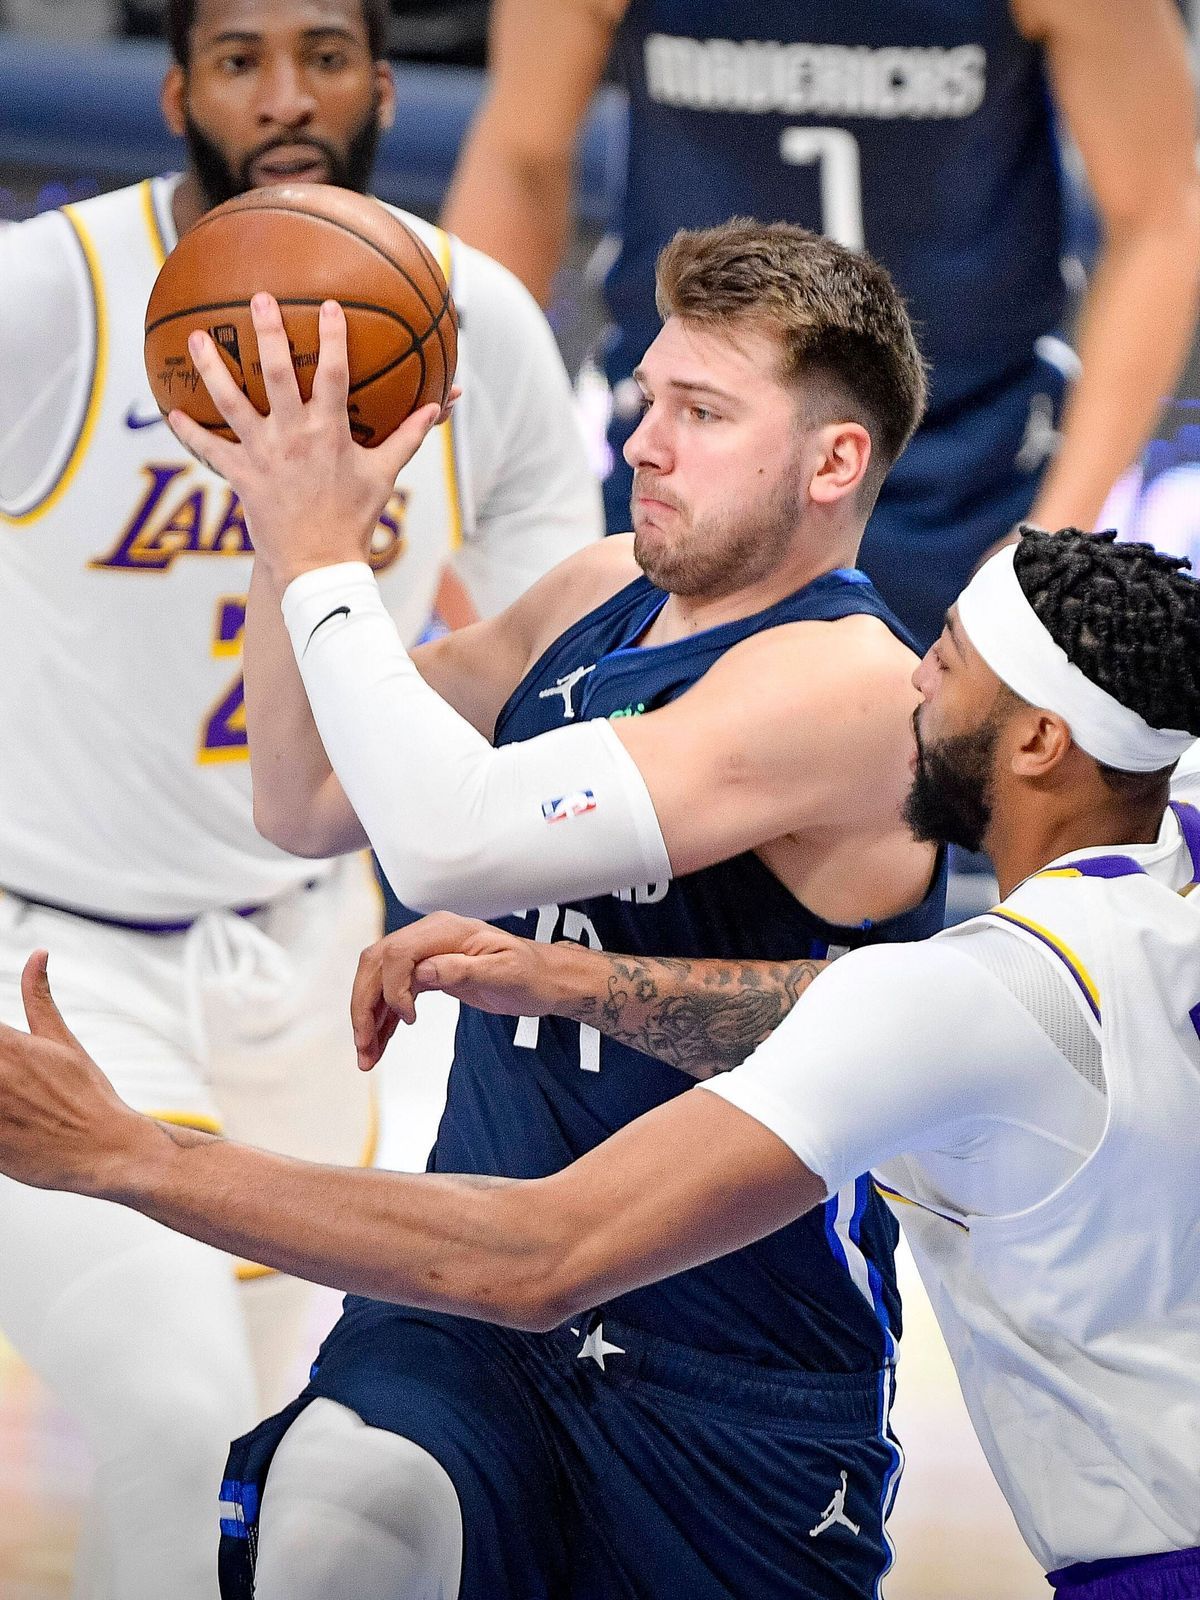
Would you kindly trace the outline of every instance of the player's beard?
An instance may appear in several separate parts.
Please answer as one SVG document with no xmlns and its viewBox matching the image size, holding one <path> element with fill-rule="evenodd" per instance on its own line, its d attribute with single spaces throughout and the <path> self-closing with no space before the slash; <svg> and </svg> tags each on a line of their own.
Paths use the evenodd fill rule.
<svg viewBox="0 0 1200 1600">
<path fill-rule="evenodd" d="M 678 513 L 670 521 L 672 531 L 668 536 L 661 528 L 638 530 L 636 510 L 630 509 L 635 526 L 634 557 L 648 579 L 663 591 L 687 597 L 718 598 L 751 586 L 778 567 L 792 543 L 804 500 L 799 468 L 785 472 L 779 482 L 756 503 L 734 511 L 694 517 L 676 495 L 658 485 L 651 474 L 634 472 L 633 501 L 640 493 L 661 498 Z"/>
<path fill-rule="evenodd" d="M 236 163 L 230 160 L 218 142 L 207 134 L 194 119 L 189 110 L 185 112 L 185 130 L 191 164 L 209 209 L 256 187 L 249 173 L 253 163 L 274 147 L 306 145 L 321 153 L 327 164 L 327 183 L 363 193 L 367 190 L 381 133 L 378 112 L 378 100 L 375 96 L 369 110 L 342 151 L 325 141 L 303 134 L 276 138 L 254 149 Z"/>
<path fill-rule="evenodd" d="M 947 842 L 973 852 L 981 849 L 992 816 L 994 755 L 1003 719 L 994 710 L 978 728 L 970 732 L 949 736 L 935 743 L 922 741 L 918 717 L 914 714 L 913 727 L 917 745 L 917 763 L 912 787 L 905 801 L 903 815 L 915 838 L 923 842 Z"/>
</svg>

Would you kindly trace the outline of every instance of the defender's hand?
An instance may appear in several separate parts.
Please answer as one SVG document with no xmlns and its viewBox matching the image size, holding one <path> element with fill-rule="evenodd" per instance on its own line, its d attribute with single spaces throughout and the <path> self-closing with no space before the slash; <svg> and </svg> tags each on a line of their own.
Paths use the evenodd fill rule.
<svg viewBox="0 0 1200 1600">
<path fill-rule="evenodd" d="M 415 996 L 436 989 L 485 1011 L 503 1015 L 542 1015 L 550 1013 L 561 992 L 555 975 L 564 956 L 576 947 L 540 944 L 506 933 L 487 923 L 445 912 L 429 915 L 368 947 L 361 956 L 352 994 L 351 1017 L 360 1070 L 369 1070 L 379 1061 L 400 1020 L 410 1024 L 416 1020 Z"/>
<path fill-rule="evenodd" d="M 67 1027 L 52 996 L 47 979 L 47 952 L 35 951 L 25 965 L 20 984 L 29 1033 L 0 1025 L 0 1170 L 20 1182 L 36 1187 L 115 1197 L 121 1192 L 123 1177 L 149 1143 L 162 1136 L 154 1124 L 127 1107 Z"/>
<path fill-rule="evenodd" d="M 349 371 L 345 315 L 337 302 L 324 302 L 319 315 L 320 352 L 310 401 L 302 402 L 282 318 L 275 298 L 263 293 L 252 298 L 251 309 L 270 412 L 263 417 L 239 388 L 207 333 L 194 332 L 188 348 L 214 403 L 240 442 L 223 440 L 177 410 L 167 418 L 175 434 L 190 451 L 228 481 L 241 500 L 256 553 L 266 563 L 279 589 L 304 571 L 341 562 L 366 560 L 376 525 L 392 493 L 400 470 L 410 461 L 432 427 L 450 415 L 433 404 L 419 409 L 377 446 L 367 450 L 352 439 L 348 415 Z"/>
</svg>

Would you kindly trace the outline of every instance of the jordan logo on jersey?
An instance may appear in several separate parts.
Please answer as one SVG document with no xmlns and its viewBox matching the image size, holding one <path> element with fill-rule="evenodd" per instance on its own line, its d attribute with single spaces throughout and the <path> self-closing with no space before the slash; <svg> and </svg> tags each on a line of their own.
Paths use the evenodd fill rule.
<svg viewBox="0 0 1200 1600">
<path fill-rule="evenodd" d="M 574 719 L 576 714 L 573 702 L 573 692 L 577 684 L 595 669 L 595 664 L 577 668 L 557 680 L 555 684 L 539 692 L 539 699 L 548 699 L 561 694 L 564 705 L 563 715 L 566 720 Z"/>
<path fill-rule="evenodd" d="M 88 563 L 92 568 L 160 572 L 167 571 L 181 555 L 247 556 L 253 550 L 238 498 L 228 486 L 207 478 L 198 480 L 191 465 L 177 464 L 148 464 L 141 469 L 148 481 L 141 498 L 113 549 Z M 406 546 L 407 490 L 397 488 L 380 520 L 368 559 L 376 573 L 389 568 L 402 554 Z"/>
</svg>

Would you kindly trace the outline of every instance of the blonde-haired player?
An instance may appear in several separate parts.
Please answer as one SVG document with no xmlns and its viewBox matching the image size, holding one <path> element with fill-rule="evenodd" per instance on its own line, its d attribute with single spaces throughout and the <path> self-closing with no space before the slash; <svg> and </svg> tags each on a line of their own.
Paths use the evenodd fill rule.
<svg viewBox="0 0 1200 1600">
<path fill-rule="evenodd" d="M 53 1006 L 39 954 L 25 973 L 30 1036 L 0 1029 L 0 1165 L 30 1182 L 108 1196 L 200 1238 L 262 1253 L 314 1278 L 384 1299 L 533 1330 L 553 1330 L 613 1297 L 775 1232 L 868 1166 L 899 1202 L 983 1444 L 1022 1529 L 1061 1600 L 1184 1600 L 1200 1591 L 1200 1408 L 1195 1375 L 1200 1322 L 1195 1133 L 1200 1117 L 1200 962 L 1197 958 L 1200 811 L 1169 799 L 1172 767 L 1200 728 L 1200 587 L 1175 575 L 1170 558 L 1069 533 L 1002 553 L 982 569 L 914 678 L 923 696 L 911 817 L 917 828 L 988 846 L 1006 899 L 990 914 L 921 943 L 853 950 L 807 988 L 789 1017 L 744 1064 L 657 1107 L 563 1170 L 530 1180 L 331 1171 L 159 1127 L 122 1109 Z M 265 1455 L 235 1457 L 229 1516 L 258 1561 L 260 1600 L 393 1600 L 397 1556 L 409 1525 L 400 1439 L 310 1389 L 289 1415 L 258 1512 Z M 625 1038 L 607 952 L 527 942 L 485 925 L 419 967 L 418 979 L 498 1011 L 585 1016 Z M 629 1368 L 596 1327 L 580 1352 L 619 1371 L 571 1379 L 607 1426 L 618 1403 L 635 1405 L 647 1441 L 681 1421 L 654 1350 Z M 826 1549 L 834 1583 L 870 1504 L 832 1429 L 821 1490 L 791 1473 L 807 1546 Z M 565 1593 L 590 1594 L 607 1547 L 638 1561 L 624 1594 L 643 1594 L 647 1557 L 606 1449 Z M 741 966 L 700 1011 L 737 1018 L 739 1001 L 773 983 L 786 1009 L 795 991 L 786 977 Z M 676 1536 L 722 1511 L 706 1473 Z M 353 1469 L 369 1449 L 380 1469 L 368 1483 Z M 680 987 L 689 963 L 671 962 L 667 979 Z"/>
</svg>

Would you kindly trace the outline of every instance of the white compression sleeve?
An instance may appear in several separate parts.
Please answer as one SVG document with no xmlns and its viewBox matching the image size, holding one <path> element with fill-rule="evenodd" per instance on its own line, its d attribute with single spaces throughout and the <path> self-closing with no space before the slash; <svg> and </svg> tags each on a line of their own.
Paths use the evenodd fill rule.
<svg viewBox="0 0 1200 1600">
<path fill-rule="evenodd" d="M 650 795 L 636 765 L 605 719 L 590 720 L 496 749 L 425 683 L 404 649 L 367 564 L 345 563 L 304 574 L 287 587 L 282 608 L 314 718 L 330 761 L 396 893 L 414 910 L 448 909 L 483 918 L 670 879 L 671 867 Z"/>
</svg>

